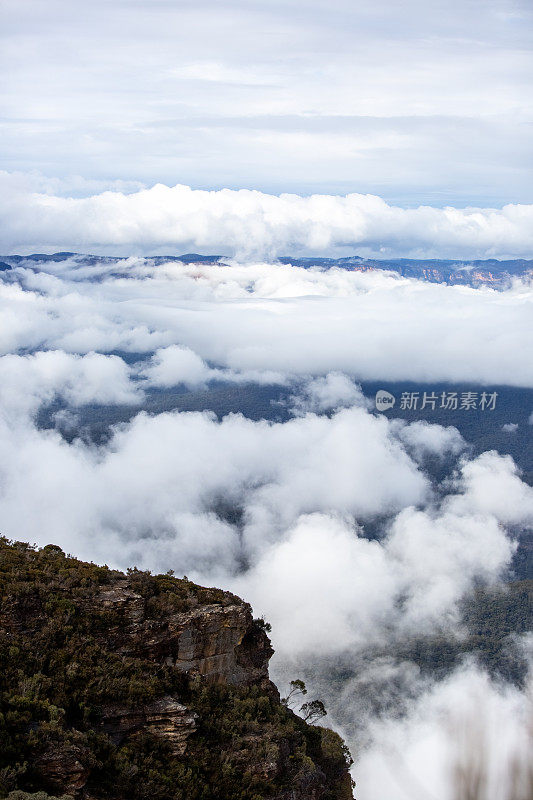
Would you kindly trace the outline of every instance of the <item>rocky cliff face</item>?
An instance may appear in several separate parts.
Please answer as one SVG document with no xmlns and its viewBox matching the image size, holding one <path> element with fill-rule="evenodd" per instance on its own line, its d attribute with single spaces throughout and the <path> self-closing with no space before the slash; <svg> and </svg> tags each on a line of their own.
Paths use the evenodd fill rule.
<svg viewBox="0 0 533 800">
<path fill-rule="evenodd" d="M 266 634 L 254 625 L 250 606 L 229 593 L 216 592 L 216 603 L 211 602 L 208 593 L 203 603 L 191 592 L 187 602 L 190 607 L 168 612 L 159 619 L 149 616 L 145 600 L 141 594 L 132 590 L 130 580 L 120 578 L 97 594 L 95 601 L 101 608 L 118 614 L 122 625 L 108 632 L 114 649 L 126 655 L 169 665 L 190 675 L 199 675 L 211 682 L 219 681 L 236 686 L 268 682 L 268 662 L 273 652 Z"/>
<path fill-rule="evenodd" d="M 262 622 L 254 621 L 250 606 L 230 593 L 201 587 L 168 575 L 155 576 L 134 570 L 127 575 L 71 559 L 53 545 L 38 551 L 24 544 L 0 540 L 0 645 L 2 677 L 0 719 L 0 798 L 14 789 L 69 794 L 81 800 L 203 800 L 208 797 L 217 800 L 347 800 L 352 797 L 346 749 L 334 732 L 307 725 L 280 702 L 278 693 L 268 676 L 268 662 L 273 652 Z"/>
</svg>

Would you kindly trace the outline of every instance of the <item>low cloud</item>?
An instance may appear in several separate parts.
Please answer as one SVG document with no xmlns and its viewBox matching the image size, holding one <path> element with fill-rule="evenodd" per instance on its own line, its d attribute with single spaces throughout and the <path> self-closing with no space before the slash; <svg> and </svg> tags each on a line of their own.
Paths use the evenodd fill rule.
<svg viewBox="0 0 533 800">
<path fill-rule="evenodd" d="M 194 360 L 194 378 L 250 379 L 260 382 L 282 382 L 291 377 L 323 377 L 331 373 L 342 373 L 357 380 L 386 380 L 439 381 L 533 386 L 533 364 L 527 346 L 531 331 L 531 287 L 519 282 L 505 292 L 430 284 L 378 271 L 364 274 L 340 269 L 322 270 L 260 263 L 188 266 L 174 262 L 156 265 L 147 258 L 116 261 L 73 259 L 42 264 L 36 273 L 33 262 L 24 262 L 0 281 L 0 310 L 4 321 L 0 333 L 0 352 L 59 349 L 74 353 L 126 351 L 156 355 L 148 372 L 155 380 L 174 381 L 181 377 L 176 360 L 181 359 L 184 378 L 191 379 Z M 206 371 L 197 357 L 212 369 L 226 370 L 224 374 Z"/>
<path fill-rule="evenodd" d="M 454 428 L 394 422 L 368 412 L 355 388 L 356 405 L 331 410 L 332 414 L 307 413 L 284 422 L 253 421 L 235 414 L 218 421 L 210 412 L 139 414 L 129 423 L 115 429 L 108 443 L 97 448 L 76 439 L 69 444 L 55 431 L 39 430 L 34 422 L 36 407 L 61 392 L 73 405 L 100 396 L 100 383 L 93 384 L 93 357 L 48 353 L 30 357 L 7 356 L 0 362 L 11 367 L 11 391 L 2 408 L 0 512 L 5 535 L 47 543 L 51 541 L 82 556 L 124 567 L 132 563 L 158 570 L 169 568 L 205 583 L 221 583 L 243 594 L 273 622 L 275 647 L 284 658 L 316 652 L 331 653 L 390 639 L 393 629 L 400 635 L 456 625 L 459 600 L 478 581 L 491 583 L 506 572 L 516 547 L 505 526 L 533 525 L 533 489 L 522 482 L 512 459 L 487 452 L 472 460 L 462 456 L 465 444 Z M 427 454 L 458 459 L 456 476 L 436 488 L 424 467 Z M 70 368 L 77 387 L 57 378 L 57 362 Z M 116 357 L 99 357 L 106 368 L 109 363 L 122 376 L 127 365 Z M 363 531 L 366 524 L 378 525 L 378 540 L 369 542 Z M 331 404 L 331 386 L 326 378 L 318 384 Z M 123 396 L 117 392 L 113 401 L 130 399 L 128 383 Z M 50 381 L 50 363 L 56 368 Z"/>
<path fill-rule="evenodd" d="M 465 463 L 462 468 L 462 479 L 467 491 L 469 506 L 480 514 L 489 514 L 495 516 L 504 523 L 509 525 L 520 524 L 533 525 L 533 489 L 521 480 L 520 472 L 510 456 L 501 456 L 493 451 L 481 453 L 477 459 Z M 460 513 L 464 510 L 465 502 L 461 496 L 452 496 L 447 506 L 455 512 Z"/>
<path fill-rule="evenodd" d="M 108 404 L 141 404 L 144 395 L 130 380 L 131 370 L 120 357 L 91 352 L 83 356 L 66 353 L 62 351 L 47 351 L 25 356 L 11 354 L 0 357 L 0 405 L 3 413 L 11 418 L 34 413 L 42 405 L 60 397 L 73 407 L 91 403 Z"/>
<path fill-rule="evenodd" d="M 326 412 L 344 407 L 359 406 L 365 407 L 368 403 L 363 394 L 360 387 L 342 373 L 328 373 L 325 377 L 312 379 L 299 388 L 299 393 L 291 397 L 293 414 L 304 414 L 308 412 Z"/>
<path fill-rule="evenodd" d="M 173 345 L 167 348 L 158 349 L 154 355 L 149 365 L 144 368 L 141 374 L 152 386 L 167 388 L 181 384 L 188 386 L 202 385 L 211 377 L 213 372 L 198 355 L 188 348 Z"/>
<path fill-rule="evenodd" d="M 213 528 L 226 535 L 228 545 L 226 561 L 229 572 L 239 569 L 239 560 L 231 561 L 237 544 L 245 561 L 255 558 L 271 542 L 279 539 L 302 513 L 339 511 L 363 518 L 397 510 L 408 504 L 422 502 L 429 491 L 429 482 L 397 441 L 390 439 L 387 421 L 355 408 L 342 411 L 330 419 L 314 415 L 284 423 L 253 422 L 238 416 L 227 416 L 219 423 L 208 413 L 171 413 L 150 417 L 142 412 L 127 426 L 116 431 L 108 447 L 95 451 L 78 443 L 68 446 L 56 433 L 39 431 L 22 417 L 16 425 L 5 423 L 2 441 L 4 482 L 0 502 L 5 534 L 32 539 L 38 530 L 40 540 L 55 541 L 86 556 L 119 559 L 122 567 L 133 561 L 157 569 L 172 561 L 182 570 L 208 579 L 201 566 L 204 561 L 216 566 L 220 558 L 209 539 Z M 245 526 L 222 529 L 212 510 L 221 499 L 245 510 Z M 198 536 L 190 559 L 183 544 L 188 539 L 190 514 L 202 517 L 204 535 Z M 26 510 L 23 518 L 18 511 L 22 502 Z M 380 481 L 374 481 L 373 474 L 381 474 Z"/>
<path fill-rule="evenodd" d="M 488 475 L 485 455 L 465 464 L 452 487 L 455 491 L 435 505 L 428 503 L 424 509 L 406 507 L 393 518 L 385 536 L 378 541 L 368 541 L 347 517 L 315 515 L 300 517 L 284 537 L 265 550 L 253 570 L 239 579 L 238 586 L 274 623 L 274 643 L 283 657 L 339 653 L 358 647 L 380 644 L 394 637 L 451 628 L 457 623 L 458 602 L 478 580 L 488 584 L 501 576 L 510 563 L 515 547 L 502 522 L 509 521 L 509 510 L 504 499 L 509 488 L 510 466 L 505 459 L 494 454 Z M 525 504 L 517 506 L 515 524 L 530 525 L 528 506 L 533 502 L 533 490 L 516 479 Z M 472 472 L 487 491 L 481 501 L 479 484 L 472 480 Z M 502 489 L 493 488 L 498 481 Z M 275 582 L 276 592 L 269 590 Z"/>
<path fill-rule="evenodd" d="M 530 757 L 532 700 L 513 687 L 495 683 L 483 672 L 470 665 L 455 672 L 442 682 L 430 685 L 410 706 L 407 714 L 401 717 L 374 718 L 369 724 L 372 730 L 372 745 L 363 751 L 357 765 L 357 781 L 358 795 L 366 800 L 405 800 L 406 796 L 414 800 L 455 800 L 466 796 L 487 800 L 498 797 L 502 800 L 526 800 L 531 791 Z"/>
<path fill-rule="evenodd" d="M 413 422 L 407 426 L 403 421 L 397 420 L 391 424 L 397 431 L 400 439 L 408 450 L 413 453 L 415 458 L 420 461 L 427 456 L 436 456 L 442 458 L 448 455 L 457 456 L 466 448 L 467 444 L 457 429 L 452 426 L 447 427 L 431 424 L 423 420 Z"/>
</svg>

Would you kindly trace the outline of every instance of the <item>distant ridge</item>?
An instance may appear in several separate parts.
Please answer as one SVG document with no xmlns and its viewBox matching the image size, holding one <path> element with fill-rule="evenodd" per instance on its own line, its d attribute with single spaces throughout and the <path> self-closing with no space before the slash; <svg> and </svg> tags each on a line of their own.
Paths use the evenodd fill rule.
<svg viewBox="0 0 533 800">
<path fill-rule="evenodd" d="M 323 269 L 336 268 L 364 272 L 379 270 L 392 271 L 403 277 L 413 278 L 424 281 L 451 285 L 480 286 L 490 286 L 501 289 L 509 286 L 514 278 L 533 278 L 533 260 L 519 259 L 502 260 L 494 259 L 472 260 L 428 259 L 370 259 L 355 255 L 341 258 L 311 257 L 294 258 L 287 255 L 279 258 L 272 263 L 289 264 L 306 269 L 316 267 Z M 0 256 L 0 272 L 24 265 L 38 270 L 40 265 L 72 259 L 81 266 L 89 266 L 99 263 L 115 264 L 123 260 L 128 256 L 101 256 L 68 252 L 60 252 L 53 254 L 40 254 Z M 143 257 L 157 265 L 171 261 L 189 265 L 193 264 L 206 265 L 227 262 L 231 257 L 218 254 L 210 255 L 189 253 L 181 255 L 151 256 Z"/>
</svg>

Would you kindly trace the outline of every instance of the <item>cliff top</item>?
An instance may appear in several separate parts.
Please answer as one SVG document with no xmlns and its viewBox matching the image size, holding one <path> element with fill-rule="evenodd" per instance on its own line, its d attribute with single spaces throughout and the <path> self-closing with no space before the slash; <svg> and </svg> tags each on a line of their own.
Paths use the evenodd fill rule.
<svg viewBox="0 0 533 800">
<path fill-rule="evenodd" d="M 70 795 L 81 800 L 197 800 L 348 800 L 352 795 L 348 770 L 349 756 L 337 733 L 307 724 L 280 702 L 277 690 L 268 677 L 268 661 L 273 652 L 262 620 L 254 620 L 249 605 L 229 592 L 197 586 L 186 579 L 134 570 L 123 573 L 69 557 L 53 544 L 40 549 L 0 538 L 0 798 L 16 790 Z"/>
</svg>

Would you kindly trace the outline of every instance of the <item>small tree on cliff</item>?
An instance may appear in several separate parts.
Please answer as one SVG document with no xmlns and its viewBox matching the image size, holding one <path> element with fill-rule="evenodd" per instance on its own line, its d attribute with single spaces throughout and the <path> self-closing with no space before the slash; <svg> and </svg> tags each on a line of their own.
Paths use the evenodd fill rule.
<svg viewBox="0 0 533 800">
<path fill-rule="evenodd" d="M 318 700 L 302 703 L 299 709 L 299 713 L 303 716 L 304 721 L 313 724 L 323 717 L 326 716 L 327 712 L 322 701 Z M 303 696 L 307 695 L 307 688 L 302 680 L 298 679 L 290 682 L 290 692 L 286 698 L 282 698 L 281 702 L 289 708 L 294 710 Z"/>
<path fill-rule="evenodd" d="M 290 690 L 288 695 L 286 698 L 282 698 L 281 702 L 285 705 L 290 708 L 294 708 L 301 697 L 307 695 L 307 690 L 305 684 L 302 680 L 298 679 L 290 682 Z"/>
<path fill-rule="evenodd" d="M 322 701 L 318 700 L 313 700 L 313 701 L 305 703 L 301 706 L 300 711 L 303 715 L 304 720 L 310 724 L 313 724 L 325 716 L 326 716 L 327 712 Z"/>
<path fill-rule="evenodd" d="M 253 620 L 253 621 L 256 626 L 267 633 L 271 632 L 272 628 L 271 624 L 265 620 L 263 616 L 260 617 Z"/>
</svg>

